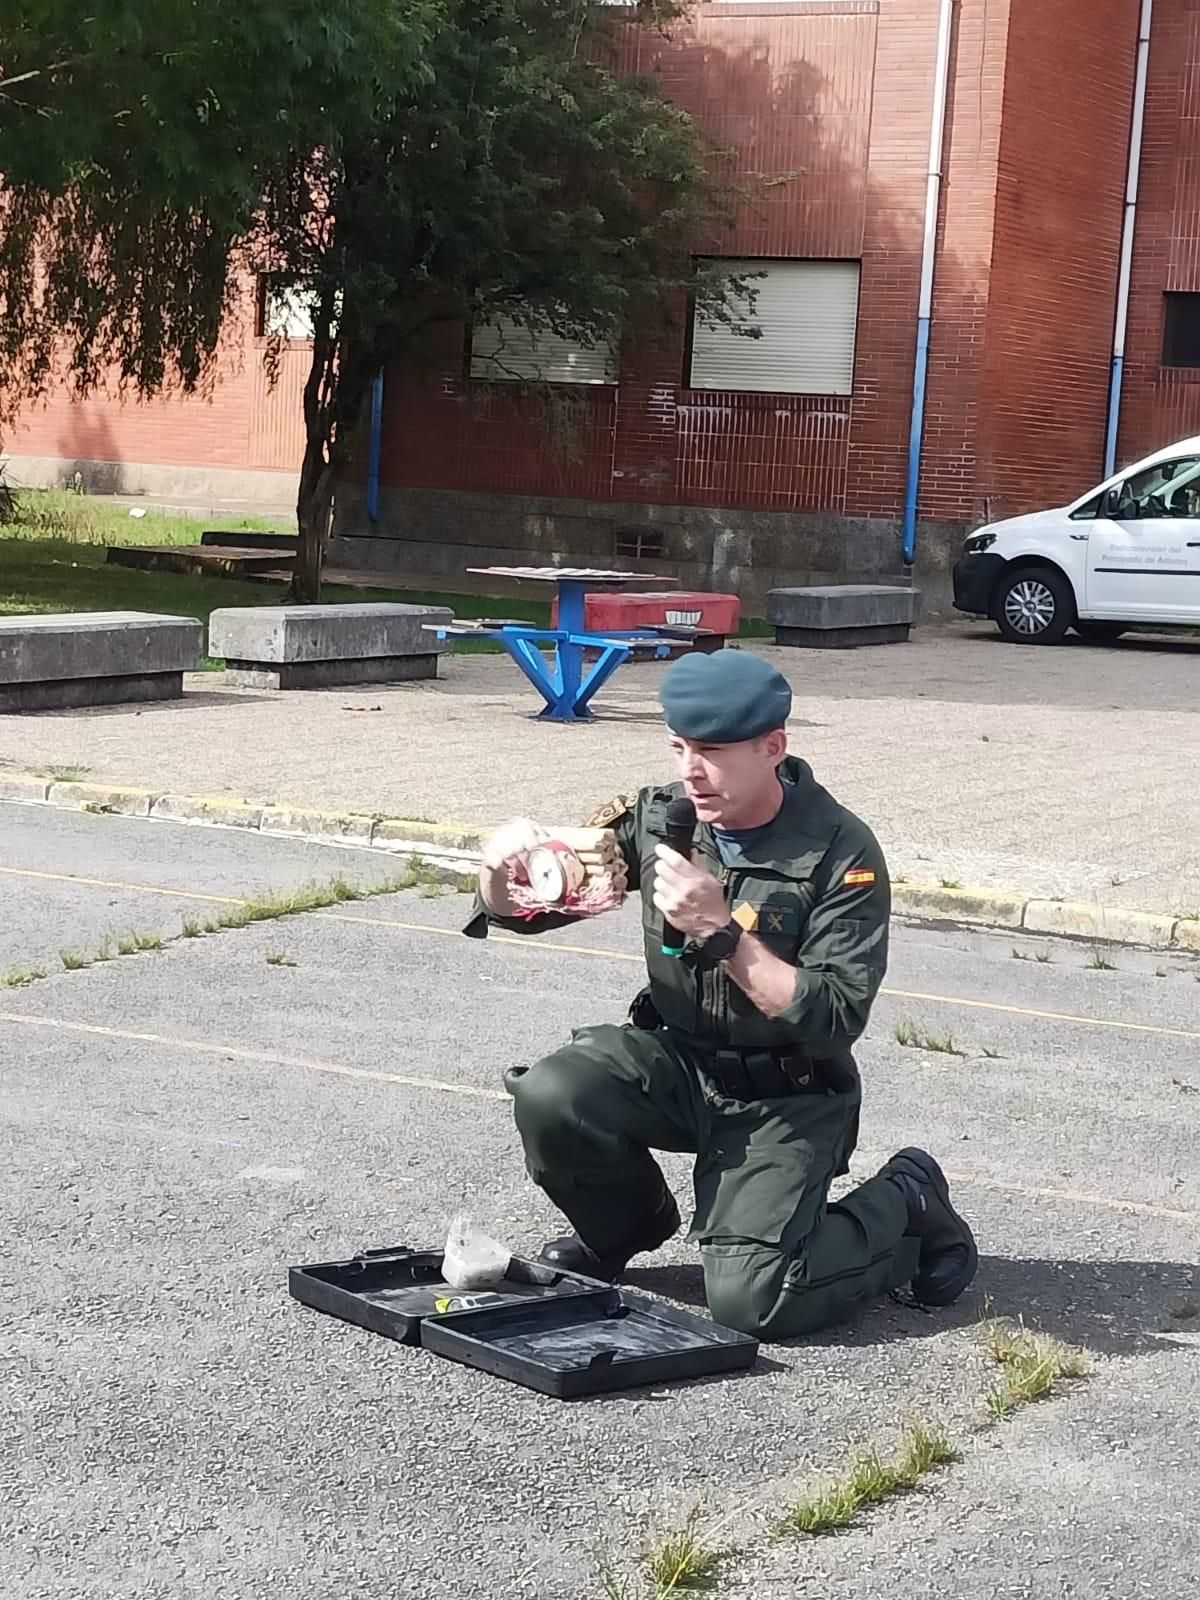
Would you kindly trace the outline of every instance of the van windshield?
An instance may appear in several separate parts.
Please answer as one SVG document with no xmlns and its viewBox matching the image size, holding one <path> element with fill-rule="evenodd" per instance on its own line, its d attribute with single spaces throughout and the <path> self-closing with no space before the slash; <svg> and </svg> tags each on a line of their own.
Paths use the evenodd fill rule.
<svg viewBox="0 0 1200 1600">
<path fill-rule="evenodd" d="M 1159 463 L 1132 476 L 1122 485 L 1116 520 L 1138 520 L 1167 517 L 1191 517 L 1200 515 L 1200 456 Z"/>
</svg>

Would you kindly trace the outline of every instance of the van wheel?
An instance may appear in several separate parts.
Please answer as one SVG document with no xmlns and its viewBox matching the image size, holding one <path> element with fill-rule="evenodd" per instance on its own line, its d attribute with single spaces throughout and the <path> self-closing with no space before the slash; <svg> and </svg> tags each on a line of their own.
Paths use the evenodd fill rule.
<svg viewBox="0 0 1200 1600">
<path fill-rule="evenodd" d="M 1073 588 L 1065 575 L 1056 568 L 1045 566 L 1025 566 L 1015 568 L 1003 576 L 996 592 L 994 616 L 1002 636 L 1013 643 L 1046 645 L 1060 643 L 1077 618 Z"/>
<path fill-rule="evenodd" d="M 1128 630 L 1123 624 L 1094 621 L 1090 622 L 1077 621 L 1074 625 L 1074 631 L 1083 641 L 1094 644 L 1108 644 L 1120 639 Z"/>
</svg>

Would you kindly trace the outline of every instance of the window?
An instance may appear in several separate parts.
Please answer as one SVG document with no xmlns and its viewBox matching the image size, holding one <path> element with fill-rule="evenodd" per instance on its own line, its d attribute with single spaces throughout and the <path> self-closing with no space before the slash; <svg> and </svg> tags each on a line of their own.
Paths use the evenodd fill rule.
<svg viewBox="0 0 1200 1600">
<path fill-rule="evenodd" d="M 611 345 L 603 344 L 590 348 L 545 329 L 534 332 L 508 318 L 500 317 L 474 328 L 471 339 L 470 375 L 474 379 L 493 381 L 536 381 L 565 384 L 609 384 L 616 381 L 616 357 Z"/>
<path fill-rule="evenodd" d="M 1157 518 L 1190 518 L 1200 514 L 1200 458 L 1192 457 L 1163 463 L 1147 468 L 1128 479 L 1121 487 L 1115 520 L 1122 521 L 1147 520 Z"/>
<path fill-rule="evenodd" d="M 311 340 L 314 336 L 315 293 L 302 285 L 265 277 L 260 282 L 259 337 L 278 337 L 288 340 Z"/>
<path fill-rule="evenodd" d="M 752 282 L 757 298 L 752 320 L 763 330 L 760 338 L 741 337 L 727 327 L 709 323 L 698 314 L 693 319 L 689 384 L 691 388 L 774 393 L 848 395 L 852 393 L 860 267 L 857 261 L 771 261 L 740 260 L 723 262 L 733 273 L 744 275 L 763 274 Z"/>
<path fill-rule="evenodd" d="M 1070 514 L 1072 520 L 1092 520 L 1098 515 L 1102 498 L 1101 493 L 1097 492 L 1086 501 L 1074 509 Z"/>
<path fill-rule="evenodd" d="M 1164 295 L 1165 309 L 1162 365 L 1170 367 L 1200 368 L 1200 293 L 1168 293 Z"/>
</svg>

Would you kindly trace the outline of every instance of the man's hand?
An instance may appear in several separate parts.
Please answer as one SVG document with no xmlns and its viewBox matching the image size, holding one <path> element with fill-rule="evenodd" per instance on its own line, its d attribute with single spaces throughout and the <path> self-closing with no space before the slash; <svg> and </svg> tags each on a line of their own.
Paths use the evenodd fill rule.
<svg viewBox="0 0 1200 1600">
<path fill-rule="evenodd" d="M 730 912 L 723 887 L 712 874 L 664 844 L 656 846 L 654 905 L 667 922 L 686 936 L 702 942 L 727 925 L 730 919 Z"/>
<path fill-rule="evenodd" d="M 551 836 L 547 831 L 529 819 L 517 818 L 504 825 L 491 835 L 483 848 L 479 882 L 480 895 L 488 910 L 498 916 L 511 916 L 516 909 L 509 896 L 509 875 L 528 880 L 528 862 L 531 851 Z"/>
<path fill-rule="evenodd" d="M 551 836 L 547 831 L 529 819 L 517 818 L 505 824 L 488 838 L 482 852 L 482 864 L 485 869 L 493 871 L 514 866 L 526 868 L 530 852 Z"/>
</svg>

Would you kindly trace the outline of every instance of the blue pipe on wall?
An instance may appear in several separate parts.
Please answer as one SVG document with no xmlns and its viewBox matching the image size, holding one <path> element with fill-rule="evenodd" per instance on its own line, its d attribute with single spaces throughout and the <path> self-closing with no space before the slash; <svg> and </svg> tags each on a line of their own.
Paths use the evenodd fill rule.
<svg viewBox="0 0 1200 1600">
<path fill-rule="evenodd" d="M 911 568 L 915 560 L 923 433 L 929 361 L 930 335 L 946 115 L 947 109 L 954 0 L 941 0 L 940 6 L 933 91 L 917 328 L 917 338 L 906 486 L 902 530 L 902 553 L 904 565 Z"/>
<path fill-rule="evenodd" d="M 915 560 L 916 548 L 916 529 L 930 341 L 931 317 L 925 316 L 919 319 L 918 323 L 906 490 L 903 517 L 903 536 L 902 556 L 905 566 L 912 566 Z"/>
<path fill-rule="evenodd" d="M 1123 380 L 1124 356 L 1114 355 L 1112 359 L 1104 456 L 1104 472 L 1106 477 L 1110 477 L 1115 473 Z"/>
<path fill-rule="evenodd" d="M 384 374 L 382 368 L 374 380 L 372 391 L 370 446 L 367 489 L 367 513 L 371 523 L 378 522 L 384 389 Z"/>
</svg>

